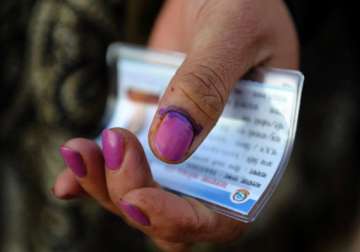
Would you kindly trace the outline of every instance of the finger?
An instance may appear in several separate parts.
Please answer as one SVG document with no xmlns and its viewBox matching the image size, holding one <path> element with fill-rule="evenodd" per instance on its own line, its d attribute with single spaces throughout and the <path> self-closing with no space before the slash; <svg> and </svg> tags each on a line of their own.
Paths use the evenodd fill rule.
<svg viewBox="0 0 360 252">
<path fill-rule="evenodd" d="M 186 159 L 201 143 L 213 127 L 221 114 L 230 92 L 235 82 L 239 79 L 252 67 L 267 59 L 267 51 L 260 50 L 255 21 L 248 21 L 249 17 L 245 15 L 240 16 L 249 27 L 244 25 L 243 31 L 233 25 L 226 23 L 230 20 L 214 14 L 214 16 L 207 16 L 206 22 L 201 22 L 202 15 L 194 25 L 198 25 L 186 58 L 171 81 L 159 104 L 158 110 L 154 118 L 149 134 L 149 141 L 152 150 L 157 157 L 166 162 L 177 163 Z M 221 14 L 226 12 L 217 9 Z M 206 3 L 202 10 L 206 10 Z M 234 32 L 239 32 L 235 37 Z M 222 27 L 228 27 L 225 31 Z"/>
<path fill-rule="evenodd" d="M 68 141 L 66 144 L 61 147 L 60 152 L 66 164 L 72 171 L 76 179 L 83 189 L 100 204 L 109 210 L 115 213 L 119 213 L 118 209 L 112 204 L 108 193 L 105 179 L 104 162 L 101 150 L 94 141 L 80 138 L 76 138 Z"/>
<path fill-rule="evenodd" d="M 134 135 L 127 130 L 119 129 L 112 129 L 103 131 L 102 138 L 103 149 L 106 166 L 106 177 L 109 194 L 111 199 L 121 210 L 130 224 L 156 239 L 176 243 L 186 243 L 199 240 L 220 240 L 224 238 L 224 234 L 229 238 L 233 237 L 236 228 L 239 228 L 239 222 L 234 221 L 227 218 L 223 218 L 199 202 L 193 199 L 186 199 L 165 191 L 159 187 L 153 179 L 143 150 L 140 144 Z"/>
<path fill-rule="evenodd" d="M 157 186 L 153 179 L 142 147 L 134 135 L 128 131 L 123 129 L 111 129 L 109 130 L 105 130 L 102 134 L 102 143 L 106 169 L 106 177 L 109 194 L 113 202 L 120 208 L 130 224 L 150 235 L 153 235 L 150 219 L 151 219 L 153 214 L 150 210 L 145 214 L 136 205 L 127 203 L 124 199 L 124 196 L 134 191 L 141 190 L 141 188 L 157 188 L 156 190 L 161 191 Z"/>
<path fill-rule="evenodd" d="M 78 198 L 82 197 L 86 195 L 87 195 L 76 179 L 74 175 L 71 170 L 67 169 L 66 169 L 57 177 L 53 187 L 52 190 L 53 195 L 59 199 L 63 199 L 64 200 Z"/>
<path fill-rule="evenodd" d="M 113 128 L 115 129 L 108 129 L 103 131 L 102 136 L 102 142 L 106 171 L 106 178 L 109 194 L 114 203 L 118 202 L 126 193 L 132 190 L 143 187 L 155 187 L 157 185 L 153 179 L 151 173 L 145 154 L 141 145 L 135 136 L 130 132 L 124 129 Z"/>
<path fill-rule="evenodd" d="M 140 188 L 142 189 L 132 190 L 124 196 L 121 203 L 125 213 L 129 218 L 130 222 L 137 227 L 158 240 L 176 244 L 182 243 L 187 244 L 198 241 L 204 241 L 221 242 L 234 239 L 246 229 L 246 225 L 242 223 L 221 215 L 217 214 L 195 199 L 184 198 L 158 188 Z M 142 215 L 147 217 L 149 225 L 144 225 L 141 221 Z"/>
</svg>

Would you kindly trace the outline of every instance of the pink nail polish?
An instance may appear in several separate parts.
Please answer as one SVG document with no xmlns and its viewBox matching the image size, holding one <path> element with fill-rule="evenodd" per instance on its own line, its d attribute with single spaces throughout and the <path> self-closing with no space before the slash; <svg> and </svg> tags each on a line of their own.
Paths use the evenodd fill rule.
<svg viewBox="0 0 360 252">
<path fill-rule="evenodd" d="M 120 200 L 119 206 L 124 213 L 138 223 L 145 226 L 149 226 L 150 225 L 150 221 L 149 220 L 143 213 L 140 209 L 123 200 L 121 202 Z"/>
<path fill-rule="evenodd" d="M 161 123 L 156 133 L 154 141 L 154 145 L 158 152 L 165 160 L 172 161 L 179 161 L 183 158 L 190 147 L 194 137 L 194 130 L 192 125 L 188 119 L 183 115 L 175 111 L 171 111 L 166 114 Z"/>
<path fill-rule="evenodd" d="M 123 160 L 125 148 L 124 143 L 124 138 L 121 134 L 117 132 L 112 130 L 107 129 L 103 131 L 102 136 L 102 144 L 106 167 L 111 170 L 116 170 L 120 168 Z"/>
<path fill-rule="evenodd" d="M 67 166 L 73 171 L 75 175 L 79 177 L 83 177 L 86 176 L 86 170 L 84 162 L 79 152 L 76 151 L 68 147 L 64 146 L 63 145 L 60 149 L 60 152 Z"/>
</svg>

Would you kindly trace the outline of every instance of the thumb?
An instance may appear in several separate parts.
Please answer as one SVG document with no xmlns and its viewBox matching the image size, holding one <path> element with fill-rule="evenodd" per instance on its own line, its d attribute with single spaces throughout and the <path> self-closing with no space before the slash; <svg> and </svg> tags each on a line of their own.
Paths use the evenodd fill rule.
<svg viewBox="0 0 360 252">
<path fill-rule="evenodd" d="M 215 46 L 218 44 L 223 45 L 224 41 L 201 42 L 201 38 L 199 43 L 194 43 L 196 45 L 189 53 L 186 59 L 171 81 L 165 93 L 161 99 L 158 110 L 153 120 L 149 135 L 149 142 L 152 150 L 157 157 L 166 162 L 173 163 L 178 163 L 183 161 L 191 155 L 201 143 L 215 125 L 223 110 L 231 90 L 235 82 L 247 72 L 251 66 L 255 64 L 254 59 L 255 51 L 250 44 L 245 42 L 240 49 L 234 50 L 230 47 L 220 46 Z"/>
</svg>

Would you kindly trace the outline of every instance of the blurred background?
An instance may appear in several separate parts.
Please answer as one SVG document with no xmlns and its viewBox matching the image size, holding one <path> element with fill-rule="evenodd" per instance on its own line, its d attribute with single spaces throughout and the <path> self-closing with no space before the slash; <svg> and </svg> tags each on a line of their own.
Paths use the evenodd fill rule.
<svg viewBox="0 0 360 252">
<path fill-rule="evenodd" d="M 53 198 L 50 191 L 56 176 L 63 168 L 63 163 L 58 153 L 58 147 L 67 139 L 73 136 L 93 137 L 97 135 L 100 129 L 99 123 L 104 111 L 109 82 L 105 58 L 106 49 L 111 42 L 118 41 L 145 44 L 156 16 L 162 5 L 162 1 L 115 0 L 2 0 L 0 4 L 0 143 L 0 251 L 8 252 L 37 251 L 157 251 L 150 241 L 139 232 L 130 228 L 117 217 L 99 208 L 91 200 L 77 200 L 62 202 Z M 302 70 L 306 76 L 294 155 L 282 181 L 270 203 L 245 235 L 232 243 L 216 245 L 212 244 L 200 244 L 194 251 L 360 251 L 360 225 L 359 218 L 360 182 L 359 153 L 356 145 L 359 138 L 359 87 L 360 53 L 357 15 L 355 5 L 348 1 L 337 3 L 333 1 L 295 1 L 286 1 L 297 24 L 302 46 Z"/>
</svg>

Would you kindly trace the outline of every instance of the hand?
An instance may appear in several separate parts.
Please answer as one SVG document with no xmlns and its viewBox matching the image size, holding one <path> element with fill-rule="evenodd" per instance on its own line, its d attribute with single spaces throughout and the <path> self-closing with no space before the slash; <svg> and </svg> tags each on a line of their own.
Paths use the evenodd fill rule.
<svg viewBox="0 0 360 252">
<path fill-rule="evenodd" d="M 152 36 L 150 40 L 150 46 L 160 49 L 180 50 L 187 53 L 187 58 L 173 78 L 160 102 L 158 111 L 155 116 L 149 135 L 150 146 L 157 157 L 165 162 L 174 163 L 182 162 L 191 155 L 206 137 L 217 121 L 222 112 L 230 92 L 235 82 L 241 78 L 249 69 L 261 65 L 285 68 L 298 68 L 298 43 L 295 30 L 286 8 L 282 0 L 205 0 L 187 1 L 169 0 L 165 6 L 157 22 Z"/>
<path fill-rule="evenodd" d="M 206 241 L 220 242 L 234 239 L 245 229 L 246 225 L 242 223 L 213 212 L 197 200 L 178 196 L 162 189 L 153 179 L 142 147 L 134 135 L 125 129 L 112 129 L 103 131 L 102 138 L 103 152 L 94 141 L 79 138 L 68 141 L 61 149 L 61 153 L 68 168 L 58 177 L 53 190 L 55 196 L 61 199 L 66 199 L 83 196 L 85 193 L 94 199 L 103 207 L 124 219 L 132 226 L 142 231 L 149 236 L 165 251 L 187 251 L 193 242 Z"/>
<path fill-rule="evenodd" d="M 295 30 L 286 8 L 281 0 L 212 0 L 182 1 L 168 0 L 156 24 L 149 44 L 153 47 L 187 52 L 187 58 L 174 77 L 161 101 L 149 134 L 150 145 L 154 153 L 163 161 L 173 163 L 183 162 L 198 147 L 215 124 L 221 113 L 232 86 L 251 68 L 260 65 L 289 68 L 298 68 L 298 45 Z M 54 188 L 55 195 L 60 198 L 69 195 L 79 195 L 83 190 L 107 209 L 127 220 L 130 224 L 152 237 L 158 245 L 166 251 L 187 251 L 188 246 L 194 242 L 205 241 L 217 242 L 234 239 L 244 231 L 246 225 L 215 213 L 196 200 L 177 196 L 161 189 L 153 180 L 142 148 L 134 136 L 126 130 L 113 129 L 103 132 L 103 154 L 94 142 L 83 139 L 74 139 L 66 143 L 62 151 L 65 160 L 76 176 L 68 170 L 59 176 Z"/>
</svg>

